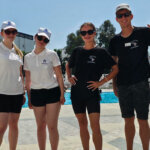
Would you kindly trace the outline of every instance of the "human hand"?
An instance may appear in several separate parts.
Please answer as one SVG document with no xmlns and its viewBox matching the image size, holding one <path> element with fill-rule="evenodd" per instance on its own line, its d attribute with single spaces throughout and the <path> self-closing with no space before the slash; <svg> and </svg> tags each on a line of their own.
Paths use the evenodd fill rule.
<svg viewBox="0 0 150 150">
<path fill-rule="evenodd" d="M 73 76 L 69 78 L 68 77 L 68 81 L 72 84 L 70 85 L 75 85 L 77 80 L 78 79 L 74 76 Z"/>
<path fill-rule="evenodd" d="M 90 83 L 87 87 L 87 88 L 92 90 L 93 91 L 97 89 L 100 85 L 100 82 L 96 81 L 89 81 L 86 83 Z"/>
<path fill-rule="evenodd" d="M 118 97 L 117 87 L 113 87 L 113 90 L 116 97 Z"/>
<path fill-rule="evenodd" d="M 28 103 L 29 109 L 33 109 L 31 102 L 31 100 L 28 100 Z"/>
<path fill-rule="evenodd" d="M 63 106 L 65 102 L 65 100 L 64 96 L 61 96 L 60 98 L 60 102 Z"/>
</svg>

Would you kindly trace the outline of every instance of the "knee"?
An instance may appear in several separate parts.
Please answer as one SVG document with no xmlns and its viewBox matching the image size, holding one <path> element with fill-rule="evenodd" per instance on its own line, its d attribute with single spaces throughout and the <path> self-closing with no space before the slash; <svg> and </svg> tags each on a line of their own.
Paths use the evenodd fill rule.
<svg viewBox="0 0 150 150">
<path fill-rule="evenodd" d="M 87 120 L 79 120 L 79 125 L 81 129 L 86 129 L 88 125 L 88 124 Z"/>
<path fill-rule="evenodd" d="M 0 128 L 0 134 L 2 134 L 6 131 L 7 125 L 1 125 Z"/>
<path fill-rule="evenodd" d="M 46 130 L 46 122 L 42 122 L 42 123 L 37 124 L 37 130 L 40 131 Z"/>
<path fill-rule="evenodd" d="M 97 134 L 101 133 L 100 128 L 100 124 L 98 123 L 94 123 L 96 124 L 91 124 L 91 127 L 93 134 Z"/>
<path fill-rule="evenodd" d="M 125 126 L 134 126 L 134 117 L 130 118 L 125 118 Z"/>
<path fill-rule="evenodd" d="M 49 132 L 53 132 L 57 130 L 57 125 L 48 125 L 48 128 Z"/>
<path fill-rule="evenodd" d="M 10 122 L 9 123 L 9 128 L 12 129 L 17 130 L 18 128 L 18 122 L 13 121 L 15 122 L 12 121 Z"/>
<path fill-rule="evenodd" d="M 144 120 L 138 119 L 140 129 L 147 128 L 149 128 L 148 120 Z"/>
</svg>

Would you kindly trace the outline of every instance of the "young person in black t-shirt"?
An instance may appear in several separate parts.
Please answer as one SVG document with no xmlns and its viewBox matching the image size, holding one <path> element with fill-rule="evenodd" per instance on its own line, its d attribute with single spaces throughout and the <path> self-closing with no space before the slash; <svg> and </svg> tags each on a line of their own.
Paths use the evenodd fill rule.
<svg viewBox="0 0 150 150">
<path fill-rule="evenodd" d="M 117 78 L 114 78 L 113 81 L 114 93 L 119 97 L 119 101 L 122 115 L 125 121 L 125 131 L 127 147 L 127 150 L 133 150 L 133 141 L 135 134 L 135 128 L 134 121 L 135 117 L 134 112 L 135 110 L 137 115 L 139 126 L 139 132 L 143 147 L 143 150 L 149 150 L 150 130 L 148 120 L 149 104 L 150 96 L 150 91 L 149 87 L 148 80 L 150 73 L 150 66 L 148 60 L 148 46 L 150 46 L 150 29 L 145 27 L 136 27 L 132 26 L 131 21 L 133 19 L 133 15 L 130 8 L 128 4 L 120 4 L 116 9 L 116 21 L 119 23 L 122 30 L 120 34 L 114 36 L 110 42 L 109 51 L 113 57 L 118 63 L 119 71 Z"/>
<path fill-rule="evenodd" d="M 115 77 L 118 72 L 118 68 L 115 62 L 111 57 L 106 50 L 96 46 L 94 39 L 96 32 L 95 26 L 91 23 L 85 23 L 81 26 L 80 30 L 80 34 L 84 42 L 85 43 L 83 47 L 79 47 L 75 48 L 67 64 L 66 65 L 66 70 L 68 77 L 69 82 L 72 84 L 71 93 L 71 97 L 73 109 L 78 121 L 80 128 L 80 135 L 83 147 L 84 150 L 89 150 L 89 138 L 90 138 L 88 130 L 88 123 L 86 113 L 86 109 L 87 109 L 89 117 L 91 127 L 92 131 L 94 145 L 96 150 L 101 150 L 102 148 L 102 136 L 101 134 L 99 120 L 100 122 L 100 94 L 98 90 L 98 86 L 99 87 L 114 77 Z M 104 69 L 112 69 L 112 70 L 106 77 L 101 80 L 100 81 L 101 76 L 104 72 Z M 72 68 L 74 72 L 74 73 L 73 77 L 72 75 Z"/>
</svg>

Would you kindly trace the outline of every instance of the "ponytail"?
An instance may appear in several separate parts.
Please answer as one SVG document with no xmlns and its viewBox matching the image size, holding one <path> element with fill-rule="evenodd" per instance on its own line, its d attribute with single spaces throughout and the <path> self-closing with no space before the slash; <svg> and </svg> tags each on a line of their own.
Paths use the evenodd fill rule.
<svg viewBox="0 0 150 150">
<path fill-rule="evenodd" d="M 19 49 L 15 43 L 13 43 L 13 45 L 17 55 L 19 55 L 20 58 L 23 58 L 23 54 L 21 50 Z"/>
</svg>

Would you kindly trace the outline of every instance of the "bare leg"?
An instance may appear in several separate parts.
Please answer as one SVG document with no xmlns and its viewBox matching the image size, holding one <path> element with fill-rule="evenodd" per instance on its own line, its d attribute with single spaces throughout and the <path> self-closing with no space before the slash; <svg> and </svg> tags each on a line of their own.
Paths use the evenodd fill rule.
<svg viewBox="0 0 150 150">
<path fill-rule="evenodd" d="M 138 119 L 139 125 L 139 131 L 140 137 L 142 142 L 143 150 L 149 150 L 150 138 L 150 130 L 149 125 L 147 120 L 144 120 Z"/>
<path fill-rule="evenodd" d="M 47 104 L 46 107 L 46 122 L 48 126 L 49 133 L 49 137 L 51 145 L 51 149 L 53 150 L 57 150 L 58 146 L 59 139 L 59 135 L 57 125 L 58 127 L 58 118 L 60 110 L 60 106 L 61 106 L 60 102 L 56 102 L 58 103 Z"/>
<path fill-rule="evenodd" d="M 20 113 L 9 113 L 9 123 L 8 121 L 9 125 L 9 137 L 8 135 L 9 140 L 9 144 L 10 150 L 16 150 L 17 143 L 18 139 L 18 122 L 20 115 Z"/>
<path fill-rule="evenodd" d="M 36 118 L 37 128 L 37 133 L 38 141 L 39 149 L 41 150 L 45 150 L 46 144 L 46 110 L 45 106 L 39 107 L 35 107 L 34 105 L 33 110 L 34 108 L 34 113 Z"/>
<path fill-rule="evenodd" d="M 126 118 L 124 119 L 125 121 L 125 133 L 127 146 L 127 150 L 133 150 L 133 142 L 135 134 L 135 128 L 134 121 L 134 117 L 130 118 Z"/>
<path fill-rule="evenodd" d="M 8 123 L 9 113 L 0 113 L 0 147 L 2 143 L 3 136 L 7 128 Z"/>
<path fill-rule="evenodd" d="M 77 117 L 80 128 L 80 135 L 82 143 L 83 149 L 85 150 L 89 150 L 89 142 L 90 136 L 88 130 L 88 124 L 87 117 L 85 113 L 79 113 L 81 114 L 76 114 L 76 118 Z"/>
<path fill-rule="evenodd" d="M 91 113 L 90 115 L 89 113 L 90 122 L 92 130 L 93 138 L 93 140 L 95 147 L 96 150 L 102 150 L 102 136 L 100 128 L 100 122 L 99 124 L 100 118 L 100 114 L 98 113 Z"/>
</svg>

